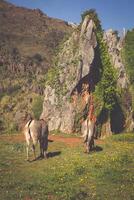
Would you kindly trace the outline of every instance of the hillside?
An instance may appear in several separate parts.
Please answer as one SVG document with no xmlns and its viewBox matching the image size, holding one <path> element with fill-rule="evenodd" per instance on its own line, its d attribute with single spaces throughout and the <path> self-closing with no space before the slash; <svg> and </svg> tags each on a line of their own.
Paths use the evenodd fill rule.
<svg viewBox="0 0 134 200">
<path fill-rule="evenodd" d="M 36 9 L 33 10 L 21 7 L 17 7 L 5 1 L 0 0 L 0 100 L 1 107 L 0 130 L 14 130 L 19 126 L 15 124 L 17 119 L 18 124 L 27 115 L 26 112 L 31 114 L 31 103 L 33 99 L 37 98 L 41 101 L 45 85 L 44 84 L 44 76 L 47 71 L 53 64 L 52 60 L 61 41 L 66 37 L 72 32 L 72 27 L 68 23 L 58 19 L 54 19 L 49 17 L 40 10 Z M 9 125 L 8 121 L 11 121 L 11 125 Z"/>
<path fill-rule="evenodd" d="M 0 2 L 0 43 L 1 51 L 7 51 L 14 58 L 15 56 L 25 62 L 27 60 L 31 62 L 35 60 L 42 62 L 43 69 L 47 68 L 51 65 L 52 57 L 54 54 L 54 50 L 65 35 L 71 31 L 71 27 L 65 22 L 61 20 L 51 18 L 46 15 L 39 9 L 32 10 L 20 7 L 17 7 L 2 0 Z M 19 68 L 19 66 L 16 67 Z M 22 69 L 16 69 L 21 70 Z"/>
</svg>

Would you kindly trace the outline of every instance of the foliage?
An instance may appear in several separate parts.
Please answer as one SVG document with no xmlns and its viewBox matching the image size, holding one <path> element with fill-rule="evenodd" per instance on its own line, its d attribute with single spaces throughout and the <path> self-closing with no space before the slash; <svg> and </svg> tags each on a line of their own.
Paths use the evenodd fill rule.
<svg viewBox="0 0 134 200">
<path fill-rule="evenodd" d="M 97 33 L 96 33 L 99 46 L 99 49 L 101 61 L 101 79 L 97 86 L 95 91 L 95 95 L 97 99 L 100 99 L 100 102 L 99 104 L 102 104 L 101 102 L 103 102 L 103 103 L 103 107 L 110 111 L 112 110 L 116 103 L 116 99 L 117 91 L 116 81 L 117 77 L 116 76 L 116 72 L 111 63 L 110 60 L 108 53 L 108 50 L 106 45 L 104 41 L 103 40 L 103 35 L 102 31 L 97 31 Z"/>
<path fill-rule="evenodd" d="M 53 58 L 53 61 L 52 66 L 48 71 L 45 76 L 45 79 L 46 85 L 49 85 L 54 89 L 59 101 L 57 102 L 60 103 L 62 97 L 67 95 L 68 90 L 68 86 L 65 80 L 64 81 L 61 85 L 60 79 L 60 75 L 64 75 L 64 71 L 63 62 L 61 65 L 59 61 L 61 58 L 61 52 L 64 52 L 63 48 L 65 47 L 66 40 L 68 40 L 68 35 L 66 35 L 60 43 L 56 50 L 55 55 Z M 78 60 L 74 58 L 74 59 L 69 62 L 64 61 L 64 64 L 67 65 L 71 64 L 73 65 L 77 65 L 78 61 Z M 70 83 L 73 79 L 73 78 L 70 74 L 69 80 L 70 78 Z M 72 47 L 74 48 L 74 43 Z M 64 79 L 64 76 L 63 77 Z"/>
<path fill-rule="evenodd" d="M 133 189 L 134 191 L 134 173 L 133 169 L 134 163 L 134 157 L 133 155 L 134 151 L 133 147 L 134 143 L 134 134 L 121 134 L 123 135 L 113 136 L 107 139 L 108 140 L 99 141 L 99 146 L 89 155 L 83 153 L 83 145 L 73 146 L 69 146 L 59 141 L 49 143 L 49 159 L 45 160 L 38 160 L 32 163 L 32 156 L 33 152 L 30 152 L 31 163 L 24 160 L 26 156 L 25 148 L 25 144 L 18 140 L 19 136 L 8 137 L 3 135 L 0 139 L 0 170 L 1 168 L 0 179 L 1 186 L 0 189 L 1 199 L 4 200 L 11 199 L 9 200 L 20 199 L 37 199 L 44 200 L 42 199 L 50 200 L 48 199 L 59 200 L 63 199 L 66 200 L 80 200 L 82 199 L 87 200 L 106 199 L 111 200 L 116 199 L 120 200 L 125 199 L 134 199 Z"/>
<path fill-rule="evenodd" d="M 17 133 L 18 129 L 18 127 L 16 123 L 9 113 L 6 113 L 6 116 L 2 117 L 1 119 L 0 130 L 1 134 L 9 134 L 7 135 L 12 134 L 13 134 Z M 8 119 L 5 119 L 6 118 Z"/>
<path fill-rule="evenodd" d="M 6 129 L 5 129 L 8 135 L 9 134 L 13 134 L 17 133 L 18 129 L 18 128 L 17 124 L 13 121 L 11 122 L 7 122 L 8 124 Z"/>
<path fill-rule="evenodd" d="M 36 63 L 40 64 L 43 60 L 42 55 L 38 53 L 36 53 L 32 58 L 32 60 Z"/>
<path fill-rule="evenodd" d="M 10 96 L 6 95 L 4 96 L 3 96 L 0 102 L 0 105 L 3 110 L 5 110 L 8 106 L 11 100 Z"/>
<path fill-rule="evenodd" d="M 133 52 L 134 46 L 134 30 L 130 30 L 132 31 L 128 31 L 126 35 L 124 45 L 123 52 L 123 56 L 125 63 L 126 68 L 129 78 L 131 84 L 134 85 L 134 50 Z"/>
<path fill-rule="evenodd" d="M 133 52 L 134 46 L 134 29 L 130 30 L 132 31 L 129 30 L 126 35 L 123 48 L 122 53 L 122 55 L 126 69 L 130 83 L 129 91 L 131 95 L 132 109 L 134 112 L 134 50 Z M 127 99 L 129 98 L 127 97 L 126 97 Z"/>
<path fill-rule="evenodd" d="M 110 112 L 113 108 L 116 102 L 117 89 L 116 88 L 116 72 L 111 63 L 110 58 L 108 54 L 108 51 L 107 46 L 103 39 L 103 32 L 101 26 L 100 21 L 96 12 L 94 9 L 92 9 L 85 11 L 82 15 L 82 20 L 84 20 L 85 16 L 89 15 L 89 18 L 93 19 L 94 22 L 96 27 L 96 33 L 99 50 L 100 58 L 101 63 L 100 64 L 100 80 L 97 85 L 94 93 L 96 101 L 97 101 L 96 105 L 95 105 L 97 110 L 97 114 L 101 111 L 102 107 L 106 108 Z M 97 105 L 98 103 L 98 107 Z"/>
<path fill-rule="evenodd" d="M 39 96 L 35 97 L 32 103 L 32 110 L 34 117 L 34 118 L 39 119 L 43 109 L 43 100 L 42 96 Z"/>
<path fill-rule="evenodd" d="M 95 9 L 91 9 L 84 11 L 81 16 L 82 20 L 83 23 L 85 17 L 88 16 L 89 16 L 89 19 L 92 19 L 94 22 L 97 29 L 100 29 L 101 28 L 100 21 L 98 17 L 98 14 L 97 14 Z"/>
<path fill-rule="evenodd" d="M 11 48 L 11 56 L 13 60 L 13 61 L 18 62 L 22 61 L 21 60 L 21 56 L 19 50 L 17 48 L 13 48 L 12 50 Z"/>
</svg>

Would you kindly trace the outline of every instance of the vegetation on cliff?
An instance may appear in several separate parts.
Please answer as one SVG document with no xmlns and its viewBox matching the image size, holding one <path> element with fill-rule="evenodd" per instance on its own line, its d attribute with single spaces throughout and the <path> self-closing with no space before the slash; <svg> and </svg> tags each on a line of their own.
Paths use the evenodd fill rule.
<svg viewBox="0 0 134 200">
<path fill-rule="evenodd" d="M 94 22 L 96 29 L 99 30 L 101 29 L 101 22 L 97 14 L 95 9 L 88 9 L 90 10 L 86 10 L 81 14 L 82 22 L 83 22 L 86 16 L 89 16 L 89 19 L 92 19 Z"/>
<path fill-rule="evenodd" d="M 127 33 L 125 37 L 123 52 L 123 54 L 125 62 L 126 69 L 129 77 L 130 82 L 134 87 L 134 50 L 133 52 L 134 48 L 134 29 L 132 30 L 127 31 Z"/>
<path fill-rule="evenodd" d="M 127 31 L 127 33 L 125 37 L 124 44 L 122 52 L 123 59 L 125 64 L 126 69 L 130 83 L 130 87 L 129 91 L 131 94 L 131 98 L 133 113 L 134 111 L 134 29 Z"/>
<path fill-rule="evenodd" d="M 95 99 L 95 111 L 98 118 L 98 123 L 101 123 L 101 126 L 105 121 L 105 124 L 110 117 L 111 112 L 113 111 L 117 103 L 118 90 L 117 89 L 117 77 L 115 68 L 112 66 L 108 52 L 108 48 L 106 43 L 104 42 L 103 35 L 103 31 L 101 27 L 101 23 L 96 12 L 97 11 L 90 9 L 92 10 L 85 11 L 82 15 L 82 20 L 86 15 L 90 16 L 88 17 L 93 20 L 95 24 L 94 27 L 96 34 L 97 39 L 100 62 L 98 68 L 99 71 L 98 76 L 98 82 L 96 86 L 95 87 L 94 95 Z"/>
</svg>

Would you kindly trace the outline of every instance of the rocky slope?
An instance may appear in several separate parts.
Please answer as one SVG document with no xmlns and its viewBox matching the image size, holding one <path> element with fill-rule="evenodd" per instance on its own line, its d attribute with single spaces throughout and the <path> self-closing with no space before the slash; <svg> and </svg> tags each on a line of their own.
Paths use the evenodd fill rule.
<svg viewBox="0 0 134 200">
<path fill-rule="evenodd" d="M 49 126 L 50 130 L 58 129 L 63 132 L 69 133 L 77 131 L 81 133 L 84 125 L 81 121 L 86 108 L 87 103 L 91 97 L 95 89 L 96 84 L 100 81 L 100 75 L 101 61 L 99 45 L 96 34 L 95 25 L 92 19 L 88 16 L 86 16 L 82 24 L 77 28 L 75 30 L 72 35 L 67 41 L 63 43 L 55 60 L 55 67 L 48 72 L 48 76 L 46 78 L 46 87 L 44 91 L 44 96 L 43 111 L 41 117 L 49 122 Z M 122 42 L 123 38 L 118 39 L 118 38 L 114 31 L 110 30 L 104 33 L 103 41 L 107 46 L 107 52 L 109 56 L 112 66 L 116 69 L 117 77 L 117 86 L 118 90 L 123 90 L 127 91 L 129 83 L 126 71 L 121 55 L 121 51 L 123 47 Z M 115 102 L 117 103 L 112 111 L 108 120 L 102 124 L 102 131 L 101 136 L 112 134 L 112 131 L 119 132 L 123 130 L 129 128 L 124 124 L 127 119 L 126 111 L 122 112 L 126 107 L 125 103 L 120 104 L 119 102 Z M 127 99 L 126 94 L 124 91 L 125 96 L 122 96 L 122 98 Z M 130 105 L 127 106 L 131 109 Z"/>
<path fill-rule="evenodd" d="M 43 112 L 40 118 L 49 119 L 49 126 L 50 130 L 58 129 L 64 132 L 70 133 L 74 131 L 74 126 L 76 118 L 77 112 L 78 102 L 77 102 L 80 95 L 84 89 L 84 85 L 90 85 L 89 92 L 94 86 L 94 80 L 91 75 L 92 71 L 92 65 L 95 61 L 96 57 L 95 48 L 96 50 L 97 44 L 96 37 L 94 31 L 94 22 L 87 16 L 84 21 L 81 27 L 81 30 L 76 29 L 73 33 L 71 37 L 63 44 L 62 48 L 57 57 L 58 61 L 54 69 L 54 70 L 58 71 L 57 76 L 52 78 L 53 84 L 48 84 L 44 92 L 45 98 L 44 96 Z M 50 71 L 49 74 L 53 73 Z M 76 103 L 74 99 L 75 99 L 76 97 Z"/>
<path fill-rule="evenodd" d="M 36 62 L 40 62 L 40 68 L 43 69 L 50 67 L 53 54 L 54 56 L 54 50 L 65 35 L 70 32 L 72 28 L 65 22 L 61 20 L 51 18 L 44 14 L 41 10 L 37 9 L 33 10 L 15 6 L 2 0 L 0 2 L 0 50 L 5 56 L 5 53 L 9 54 L 13 60 L 17 61 L 17 59 L 23 63 L 14 67 L 9 65 L 8 71 L 22 72 L 28 70 L 32 70 L 34 67 L 29 66 L 29 69 L 24 65 L 33 62 L 35 66 Z M 4 60 L 3 56 L 1 59 Z M 35 69 L 38 71 L 40 70 Z"/>
<path fill-rule="evenodd" d="M 26 112 L 31 112 L 31 107 L 32 101 L 35 97 L 43 95 L 44 86 L 44 76 L 48 69 L 53 65 L 52 60 L 57 48 L 58 48 L 60 42 L 68 35 L 72 32 L 72 26 L 68 25 L 68 23 L 61 20 L 51 18 L 44 14 L 41 10 L 37 9 L 33 10 L 21 7 L 17 7 L 5 1 L 0 0 L 0 97 L 1 113 L 0 124 L 5 124 L 0 126 L 5 127 L 6 121 L 15 121 L 15 125 L 19 118 L 20 122 L 24 116 Z"/>
</svg>

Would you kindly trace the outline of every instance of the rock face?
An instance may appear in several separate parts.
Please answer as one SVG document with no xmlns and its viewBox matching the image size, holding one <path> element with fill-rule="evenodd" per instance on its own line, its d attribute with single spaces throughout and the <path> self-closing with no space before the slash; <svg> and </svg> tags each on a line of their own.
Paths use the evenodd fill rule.
<svg viewBox="0 0 134 200">
<path fill-rule="evenodd" d="M 58 74 L 56 78 L 56 85 L 47 85 L 44 94 L 44 99 L 43 110 L 41 118 L 48 120 L 49 125 L 49 129 L 52 130 L 58 129 L 64 132 L 70 133 L 74 131 L 74 126 L 76 115 L 76 109 L 74 105 L 73 97 L 78 97 L 73 93 L 80 93 L 82 88 L 82 84 L 87 82 L 86 81 L 90 82 L 90 75 L 92 63 L 94 62 L 95 56 L 95 49 L 97 45 L 97 42 L 94 30 L 94 25 L 93 21 L 86 17 L 81 27 L 81 29 L 79 32 L 76 28 L 71 37 L 64 43 L 60 52 L 58 56 L 58 65 L 57 63 Z"/>
<path fill-rule="evenodd" d="M 128 84 L 128 79 L 126 74 L 125 67 L 122 60 L 121 56 L 122 44 L 122 40 L 123 38 L 118 39 L 118 37 L 116 33 L 111 29 L 107 30 L 104 34 L 104 39 L 106 42 L 108 47 L 108 51 L 111 59 L 111 61 L 114 67 L 117 69 L 118 73 L 118 78 L 117 83 L 119 87 L 123 88 L 127 88 Z"/>
<path fill-rule="evenodd" d="M 117 34 L 111 29 L 104 33 L 104 39 L 106 42 L 108 47 L 108 51 L 111 58 L 111 61 L 113 65 L 117 70 L 118 74 L 117 84 L 119 88 L 126 89 L 124 90 L 129 91 L 129 81 L 126 73 L 125 66 L 124 66 L 121 54 L 121 51 L 123 47 L 123 42 L 125 35 L 125 34 L 121 37 L 123 38 L 118 39 Z M 125 122 L 124 123 L 124 127 L 127 132 L 129 132 L 133 131 L 134 127 L 134 121 L 132 107 L 131 102 L 129 106 L 126 106 L 126 104 L 123 104 L 122 107 L 124 107 L 125 112 L 124 113 Z M 127 103 L 129 102 L 129 96 L 127 91 L 126 94 L 126 98 L 125 96 L 122 98 L 126 99 Z M 117 117 L 117 116 L 119 113 L 115 116 Z"/>
<path fill-rule="evenodd" d="M 92 20 L 91 19 L 88 24 L 88 20 L 89 20 L 88 16 L 86 16 L 84 22 L 82 26 L 81 32 L 80 43 L 80 53 L 82 57 L 82 77 L 86 76 L 89 72 L 89 65 L 90 67 L 92 63 L 94 58 L 94 50 L 97 45 L 96 37 L 94 32 L 93 30 L 94 24 Z M 84 37 L 84 41 L 83 39 Z"/>
</svg>

